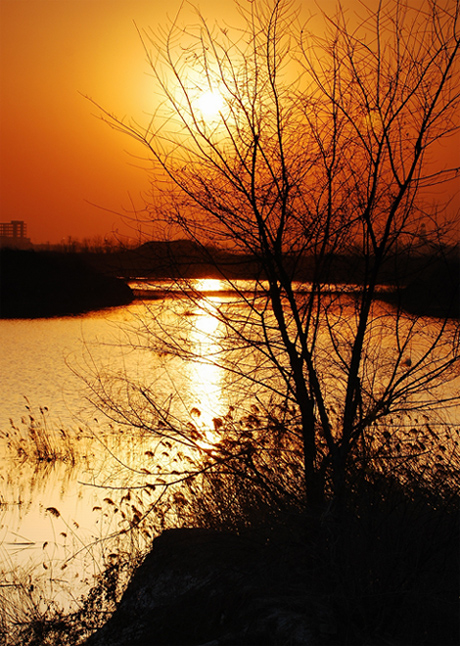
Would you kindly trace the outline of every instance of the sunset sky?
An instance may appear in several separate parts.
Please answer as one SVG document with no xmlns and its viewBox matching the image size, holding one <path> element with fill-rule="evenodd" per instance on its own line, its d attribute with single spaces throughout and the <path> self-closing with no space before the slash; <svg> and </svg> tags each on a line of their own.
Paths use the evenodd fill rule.
<svg viewBox="0 0 460 646">
<path fill-rule="evenodd" d="M 81 239 L 108 235 L 114 230 L 126 236 L 130 230 L 118 213 L 130 214 L 135 209 L 143 209 L 143 196 L 149 187 L 149 177 L 143 168 L 148 164 L 137 157 L 146 156 L 141 147 L 108 127 L 98 119 L 96 110 L 81 94 L 88 95 L 119 116 L 125 115 L 141 120 L 154 109 L 154 99 L 149 91 L 148 69 L 134 22 L 141 28 L 163 23 L 176 12 L 181 2 L 153 0 L 0 0 L 1 136 L 1 164 L 0 221 L 23 220 L 28 224 L 28 236 L 36 243 L 46 242 L 57 243 L 69 237 Z M 232 0 L 206 0 L 198 3 L 204 14 L 212 19 L 232 15 Z M 314 0 L 303 0 L 301 10 L 318 11 Z M 321 8 L 335 7 L 335 0 L 321 0 Z M 350 0 L 342 4 L 352 10 L 354 3 Z"/>
</svg>

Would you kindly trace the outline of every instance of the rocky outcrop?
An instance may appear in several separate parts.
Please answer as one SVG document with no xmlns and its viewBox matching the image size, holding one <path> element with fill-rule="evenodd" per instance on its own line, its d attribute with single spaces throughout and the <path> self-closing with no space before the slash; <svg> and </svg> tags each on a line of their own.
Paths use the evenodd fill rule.
<svg viewBox="0 0 460 646">
<path fill-rule="evenodd" d="M 315 629 L 317 612 L 312 595 L 307 592 L 302 562 L 298 560 L 295 547 L 285 550 L 273 545 L 210 530 L 181 529 L 166 531 L 154 541 L 152 549 L 133 577 L 116 611 L 106 625 L 90 638 L 86 646 L 156 646 L 162 644 L 218 646 L 288 644 L 305 646 L 324 643 Z"/>
<path fill-rule="evenodd" d="M 107 307 L 127 304 L 133 300 L 133 292 L 125 282 L 114 277 L 106 276 L 87 265 L 77 254 L 69 254 L 5 249 L 0 252 L 0 318 L 35 318 L 75 314 Z"/>
</svg>

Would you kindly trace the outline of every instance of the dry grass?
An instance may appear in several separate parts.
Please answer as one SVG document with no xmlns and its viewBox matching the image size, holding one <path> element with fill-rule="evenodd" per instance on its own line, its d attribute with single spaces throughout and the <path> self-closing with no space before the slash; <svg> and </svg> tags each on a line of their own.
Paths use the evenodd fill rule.
<svg viewBox="0 0 460 646">
<path fill-rule="evenodd" d="M 11 419 L 9 430 L 0 430 L 0 439 L 10 455 L 23 461 L 30 461 L 36 463 L 48 463 L 60 461 L 74 465 L 80 456 L 85 454 L 88 447 L 89 435 L 82 429 L 68 430 L 50 421 L 48 407 L 40 407 L 35 411 L 27 404 L 28 414 L 16 425 Z"/>
<path fill-rule="evenodd" d="M 443 449 L 425 428 L 399 428 L 399 455 L 390 444 L 395 439 L 394 428 L 380 428 L 372 444 L 359 449 L 349 471 L 347 504 L 340 515 L 324 509 L 322 514 L 313 514 L 302 506 L 302 473 L 288 462 L 300 458 L 290 444 L 270 451 L 266 431 L 273 431 L 273 419 L 266 421 L 253 415 L 239 423 L 238 433 L 247 438 L 247 447 L 238 447 L 230 433 L 222 450 L 230 458 L 187 482 L 162 500 L 175 526 L 230 530 L 271 546 L 274 564 L 283 587 L 314 600 L 323 644 L 427 645 L 458 644 L 459 497 L 454 460 L 458 455 L 455 441 Z M 105 570 L 76 612 L 66 614 L 53 603 L 31 593 L 29 581 L 18 582 L 15 592 L 22 599 L 13 605 L 3 599 L 0 626 L 13 625 L 15 629 L 0 642 L 6 646 L 70 645 L 76 646 L 107 619 L 141 557 L 140 551 L 134 548 L 107 560 Z M 457 433 L 453 429 L 445 434 L 456 441 Z M 133 536 L 142 528 L 132 523 Z M 21 617 L 11 616 L 21 608 Z"/>
</svg>

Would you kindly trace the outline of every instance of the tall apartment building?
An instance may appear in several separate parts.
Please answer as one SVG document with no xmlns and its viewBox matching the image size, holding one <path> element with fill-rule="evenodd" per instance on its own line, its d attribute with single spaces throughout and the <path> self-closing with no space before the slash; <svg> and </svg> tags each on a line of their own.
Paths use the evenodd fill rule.
<svg viewBox="0 0 460 646">
<path fill-rule="evenodd" d="M 27 236 L 27 224 L 23 221 L 17 220 L 13 220 L 6 223 L 0 223 L 0 247 L 27 248 L 31 246 L 30 240 Z"/>
</svg>

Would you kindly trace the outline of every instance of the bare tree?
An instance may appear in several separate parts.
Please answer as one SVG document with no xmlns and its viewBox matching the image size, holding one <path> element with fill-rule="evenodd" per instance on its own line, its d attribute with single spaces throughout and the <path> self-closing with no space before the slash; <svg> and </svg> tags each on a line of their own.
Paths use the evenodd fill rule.
<svg viewBox="0 0 460 646">
<path fill-rule="evenodd" d="M 208 301 L 189 282 L 183 292 L 197 309 L 212 314 L 226 329 L 213 351 L 198 357 L 186 338 L 165 329 L 151 341 L 174 355 L 222 366 L 237 381 L 240 392 L 256 394 L 263 391 L 268 410 L 263 431 L 259 421 L 238 428 L 232 417 L 214 422 L 221 437 L 209 448 L 188 428 L 166 413 L 153 389 L 139 387 L 126 408 L 114 394 L 94 387 L 102 404 L 116 420 L 177 439 L 206 456 L 201 469 L 242 468 L 248 479 L 277 495 L 264 451 L 290 451 L 284 474 L 302 471 L 306 498 L 310 505 L 321 507 L 326 492 L 340 502 L 346 493 L 349 468 L 365 470 L 372 459 L 397 449 L 392 416 L 410 417 L 417 410 L 429 415 L 459 403 L 454 391 L 444 387 L 458 375 L 459 327 L 448 313 L 427 325 L 420 317 L 405 313 L 396 294 L 405 277 L 392 264 L 406 260 L 416 245 L 422 221 L 433 236 L 442 229 L 439 219 L 428 220 L 425 188 L 451 179 L 459 169 L 428 165 L 430 150 L 459 130 L 459 1 L 425 0 L 414 7 L 402 0 L 383 0 L 351 24 L 342 8 L 333 16 L 325 16 L 325 33 L 320 36 L 309 33 L 288 1 L 262 1 L 238 5 L 243 25 L 236 29 L 210 25 L 197 10 L 197 24 L 181 27 L 180 14 L 166 31 L 140 33 L 159 100 L 158 108 L 146 127 L 122 121 L 104 111 L 104 119 L 148 148 L 157 182 L 151 214 L 176 236 L 193 240 L 242 304 Z M 222 262 L 222 249 L 251 260 L 253 285 L 242 287 L 236 269 Z M 382 288 L 392 275 L 394 293 L 391 307 L 381 300 Z"/>
</svg>

